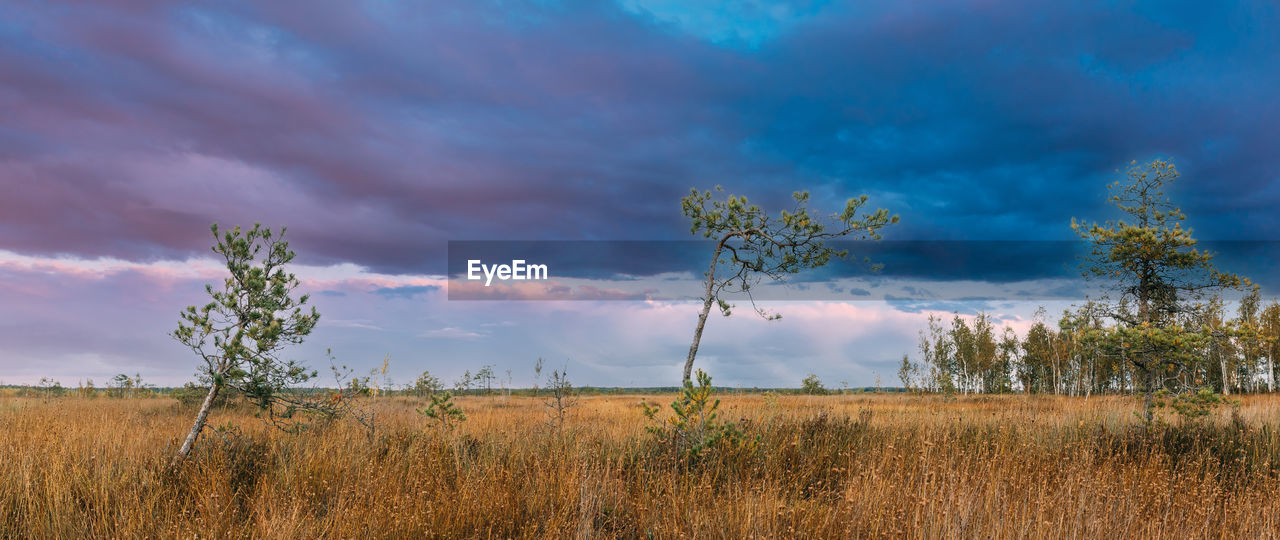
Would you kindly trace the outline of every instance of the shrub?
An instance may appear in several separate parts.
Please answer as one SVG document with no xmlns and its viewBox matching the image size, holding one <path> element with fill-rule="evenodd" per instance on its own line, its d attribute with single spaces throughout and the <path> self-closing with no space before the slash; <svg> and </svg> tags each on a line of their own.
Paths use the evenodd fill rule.
<svg viewBox="0 0 1280 540">
<path fill-rule="evenodd" d="M 447 431 L 453 428 L 458 422 L 465 421 L 466 417 L 464 412 L 452 402 L 453 395 L 451 392 L 435 393 L 430 396 L 431 403 L 424 409 L 417 410 L 418 412 L 437 421 L 440 428 Z"/>
<path fill-rule="evenodd" d="M 642 402 L 643 414 L 656 424 L 647 427 L 648 431 L 656 436 L 660 443 L 674 451 L 684 459 L 697 459 L 720 448 L 754 447 L 756 441 L 748 439 L 741 429 L 733 423 L 719 420 L 717 409 L 720 403 L 719 399 L 711 400 L 713 389 L 710 376 L 700 369 L 696 371 L 697 387 L 689 381 L 685 381 L 680 397 L 669 405 L 674 413 L 664 420 L 658 419 L 659 407 Z"/>
<path fill-rule="evenodd" d="M 1177 414 L 1188 421 L 1197 421 L 1207 416 L 1220 405 L 1232 403 L 1220 394 L 1215 393 L 1211 388 L 1203 387 L 1196 391 L 1172 395 L 1166 390 L 1158 391 L 1153 405 L 1158 408 L 1169 407 Z"/>
<path fill-rule="evenodd" d="M 576 405 L 575 392 L 573 386 L 567 378 L 567 370 L 554 371 L 547 381 L 547 390 L 551 396 L 545 403 L 550 410 L 549 414 L 550 418 L 549 425 L 558 430 L 562 430 L 568 409 Z"/>
<path fill-rule="evenodd" d="M 829 393 L 815 373 L 811 373 L 802 380 L 801 392 L 805 394 L 816 395 L 825 395 Z"/>
</svg>

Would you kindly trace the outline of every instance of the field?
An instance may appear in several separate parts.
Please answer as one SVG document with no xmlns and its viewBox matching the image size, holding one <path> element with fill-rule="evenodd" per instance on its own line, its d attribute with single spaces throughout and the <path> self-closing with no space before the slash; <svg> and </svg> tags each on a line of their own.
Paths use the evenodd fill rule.
<svg viewBox="0 0 1280 540">
<path fill-rule="evenodd" d="M 210 419 L 223 433 L 206 432 L 191 460 L 175 471 L 166 464 L 193 416 L 172 399 L 0 398 L 0 536 L 45 538 L 188 537 L 358 538 L 377 537 L 585 538 L 914 537 L 1046 538 L 1053 537 L 1273 538 L 1280 529 L 1280 398 L 1246 395 L 1237 409 L 1221 409 L 1208 423 L 1137 429 L 1135 398 L 1006 396 L 957 398 L 905 395 L 724 395 L 721 411 L 758 441 L 753 448 L 716 452 L 694 462 L 669 451 L 645 431 L 639 396 L 583 397 L 572 410 L 562 431 L 549 427 L 543 399 L 468 396 L 457 400 L 469 418 L 451 432 L 436 429 L 414 409 L 423 403 L 407 396 L 367 400 L 377 419 L 375 434 L 348 420 L 297 435 L 267 427 L 245 406 L 216 409 Z M 665 406 L 674 395 L 646 397 Z"/>
</svg>

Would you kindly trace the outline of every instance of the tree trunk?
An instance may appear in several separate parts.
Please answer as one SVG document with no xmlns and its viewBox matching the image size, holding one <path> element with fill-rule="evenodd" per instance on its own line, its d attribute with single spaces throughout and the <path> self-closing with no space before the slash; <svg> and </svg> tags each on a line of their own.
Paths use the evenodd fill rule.
<svg viewBox="0 0 1280 540">
<path fill-rule="evenodd" d="M 1088 383 L 1086 386 L 1084 395 L 1086 403 L 1093 392 L 1096 382 L 1096 351 L 1091 351 L 1090 358 L 1090 366 L 1088 376 Z"/>
<path fill-rule="evenodd" d="M 1223 382 L 1223 394 L 1227 396 L 1231 395 L 1230 388 L 1230 384 L 1229 379 L 1226 359 L 1225 355 L 1220 355 L 1219 361 Z"/>
<path fill-rule="evenodd" d="M 700 312 L 698 320 L 690 349 L 684 366 L 682 384 L 687 383 L 691 381 L 691 373 L 696 354 L 698 350 L 701 336 L 713 302 L 713 298 L 708 295 Z"/>
<path fill-rule="evenodd" d="M 176 464 L 187 457 L 194 445 L 194 444 L 205 425 L 208 414 L 220 390 L 220 385 L 213 383 L 197 415 L 193 425 L 183 444 L 174 458 L 172 464 Z"/>
<path fill-rule="evenodd" d="M 1155 390 L 1155 372 L 1153 368 L 1147 368 L 1145 373 L 1144 396 L 1144 432 L 1152 424 L 1154 413 L 1153 399 Z"/>
<path fill-rule="evenodd" d="M 1267 392 L 1275 392 L 1275 368 L 1273 360 L 1268 355 L 1266 364 Z"/>
<path fill-rule="evenodd" d="M 1059 352 L 1057 347 L 1051 339 L 1050 342 L 1050 349 L 1052 353 L 1053 373 L 1053 395 L 1061 395 L 1065 389 L 1062 384 L 1061 379 L 1061 360 L 1059 357 Z"/>
<path fill-rule="evenodd" d="M 702 333 L 712 305 L 716 300 L 714 296 L 715 271 L 719 256 L 727 240 L 732 237 L 733 232 L 722 237 L 717 244 L 707 274 L 707 282 L 704 299 L 704 304 L 700 313 L 691 345 L 683 371 L 682 384 L 691 382 L 692 367 L 698 350 Z"/>
</svg>

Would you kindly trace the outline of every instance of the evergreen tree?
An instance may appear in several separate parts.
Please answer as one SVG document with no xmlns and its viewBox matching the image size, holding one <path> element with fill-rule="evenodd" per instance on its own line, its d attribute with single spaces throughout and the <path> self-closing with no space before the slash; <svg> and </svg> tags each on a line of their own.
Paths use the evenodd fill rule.
<svg viewBox="0 0 1280 540">
<path fill-rule="evenodd" d="M 1144 417 L 1148 423 L 1152 420 L 1155 391 L 1175 380 L 1193 359 L 1194 344 L 1206 336 L 1201 330 L 1187 325 L 1183 316 L 1201 309 L 1198 303 L 1205 292 L 1226 287 L 1239 287 L 1241 278 L 1215 270 L 1213 264 L 1213 254 L 1199 249 L 1190 229 L 1183 228 L 1181 223 L 1187 216 L 1165 196 L 1164 188 L 1179 176 L 1170 162 L 1156 160 L 1144 165 L 1133 164 L 1126 172 L 1126 182 L 1117 181 L 1112 187 L 1111 201 L 1127 218 L 1089 225 L 1072 219 L 1072 227 L 1091 248 L 1090 257 L 1083 270 L 1087 277 L 1102 279 L 1111 284 L 1117 297 L 1098 304 L 1117 325 L 1111 337 L 1127 360 L 1136 370 L 1144 397 Z M 1135 311 L 1121 308 L 1121 300 L 1131 301 Z"/>
</svg>

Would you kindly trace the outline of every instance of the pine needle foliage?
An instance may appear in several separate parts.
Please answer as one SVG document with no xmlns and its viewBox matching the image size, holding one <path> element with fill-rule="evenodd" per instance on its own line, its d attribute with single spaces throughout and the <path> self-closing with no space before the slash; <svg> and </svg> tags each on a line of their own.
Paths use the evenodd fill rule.
<svg viewBox="0 0 1280 540">
<path fill-rule="evenodd" d="M 429 395 L 430 402 L 426 408 L 417 410 L 419 413 L 436 421 L 438 426 L 444 431 L 448 431 L 461 422 L 466 420 L 466 416 L 462 409 L 452 402 L 453 392 L 439 392 Z"/>
<path fill-rule="evenodd" d="M 720 400 L 711 398 L 714 390 L 709 375 L 699 368 L 696 372 L 697 386 L 687 380 L 684 384 L 680 396 L 669 405 L 673 414 L 664 419 L 658 418 L 662 408 L 642 402 L 643 415 L 654 423 L 646 428 L 648 432 L 656 436 L 660 444 L 674 451 L 683 459 L 696 460 L 720 449 L 730 449 L 753 448 L 756 441 L 750 438 L 734 423 L 721 420 L 718 411 Z"/>
</svg>

